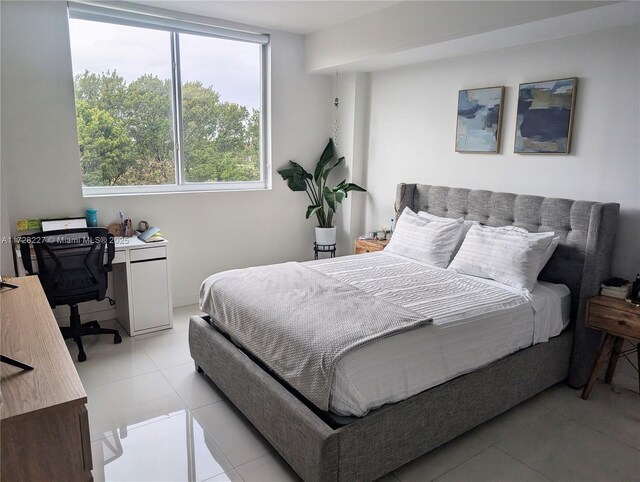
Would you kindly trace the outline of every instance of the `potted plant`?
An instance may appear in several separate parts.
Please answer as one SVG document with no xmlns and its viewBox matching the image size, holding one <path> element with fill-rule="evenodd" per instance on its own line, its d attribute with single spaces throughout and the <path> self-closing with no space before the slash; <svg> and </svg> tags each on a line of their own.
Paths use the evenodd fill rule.
<svg viewBox="0 0 640 482">
<path fill-rule="evenodd" d="M 333 217 L 339 205 L 347 196 L 349 191 L 356 191 L 365 192 L 366 190 L 356 184 L 348 183 L 344 180 L 331 189 L 327 184 L 327 179 L 332 170 L 344 162 L 344 157 L 336 158 L 333 140 L 330 139 L 315 167 L 313 175 L 308 172 L 299 164 L 293 161 L 289 161 L 290 167 L 281 168 L 277 171 L 287 183 L 288 187 L 293 191 L 305 191 L 311 202 L 306 211 L 306 219 L 315 215 L 319 225 L 315 228 L 316 240 L 317 245 L 328 245 L 336 243 L 336 228 L 333 224 Z"/>
</svg>

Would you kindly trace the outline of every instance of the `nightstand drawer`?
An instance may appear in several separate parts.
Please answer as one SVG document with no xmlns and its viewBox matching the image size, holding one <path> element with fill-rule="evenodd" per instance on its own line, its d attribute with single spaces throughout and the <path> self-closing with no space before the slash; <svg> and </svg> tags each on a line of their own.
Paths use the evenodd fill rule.
<svg viewBox="0 0 640 482">
<path fill-rule="evenodd" d="M 609 306 L 604 306 L 597 304 L 591 303 L 589 307 L 589 313 L 587 326 L 599 329 L 627 338 L 640 339 L 640 314 L 616 309 Z"/>
</svg>

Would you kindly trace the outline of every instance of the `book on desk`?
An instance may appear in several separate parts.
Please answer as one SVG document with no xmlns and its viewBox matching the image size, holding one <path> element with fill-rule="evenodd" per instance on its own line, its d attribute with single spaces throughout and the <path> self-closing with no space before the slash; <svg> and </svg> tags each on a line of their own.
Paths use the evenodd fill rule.
<svg viewBox="0 0 640 482">
<path fill-rule="evenodd" d="M 142 233 L 139 233 L 137 237 L 142 241 L 146 243 L 150 243 L 164 241 L 164 238 L 163 238 L 159 228 L 152 226 Z"/>
</svg>

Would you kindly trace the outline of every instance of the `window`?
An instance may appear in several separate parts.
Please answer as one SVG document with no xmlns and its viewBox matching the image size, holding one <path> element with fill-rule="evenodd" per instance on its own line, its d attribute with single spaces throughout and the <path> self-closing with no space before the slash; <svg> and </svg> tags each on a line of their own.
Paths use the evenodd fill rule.
<svg viewBox="0 0 640 482">
<path fill-rule="evenodd" d="M 260 189 L 268 186 L 265 147 L 265 51 L 268 41 L 266 36 L 125 11 L 70 3 L 70 35 L 83 191 L 85 195 L 97 195 L 199 190 Z"/>
</svg>

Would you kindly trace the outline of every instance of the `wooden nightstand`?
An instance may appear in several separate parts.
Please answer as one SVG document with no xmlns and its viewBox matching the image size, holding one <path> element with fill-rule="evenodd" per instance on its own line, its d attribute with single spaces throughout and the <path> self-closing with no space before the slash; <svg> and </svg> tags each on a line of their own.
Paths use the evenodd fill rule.
<svg viewBox="0 0 640 482">
<path fill-rule="evenodd" d="M 619 299 L 600 295 L 589 299 L 587 307 L 587 317 L 586 326 L 606 332 L 598 357 L 582 394 L 583 399 L 587 400 L 601 370 L 609 358 L 609 363 L 605 378 L 605 383 L 611 383 L 620 354 L 626 355 L 635 351 L 638 352 L 638 361 L 640 365 L 640 307 L 631 304 Z M 630 350 L 623 354 L 621 349 L 624 339 L 629 341 L 636 346 L 636 350 Z M 640 371 L 639 373 L 639 386 L 640 384 Z"/>
<path fill-rule="evenodd" d="M 355 244 L 355 254 L 360 254 L 381 251 L 386 247 L 389 242 L 388 240 L 380 240 L 370 239 L 366 240 L 360 239 L 356 239 Z"/>
</svg>

